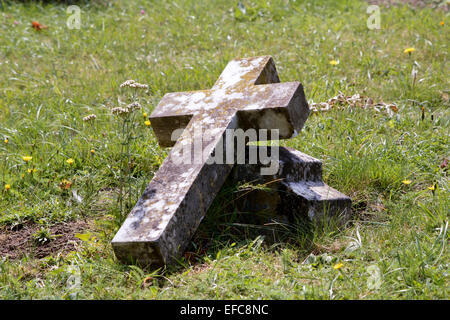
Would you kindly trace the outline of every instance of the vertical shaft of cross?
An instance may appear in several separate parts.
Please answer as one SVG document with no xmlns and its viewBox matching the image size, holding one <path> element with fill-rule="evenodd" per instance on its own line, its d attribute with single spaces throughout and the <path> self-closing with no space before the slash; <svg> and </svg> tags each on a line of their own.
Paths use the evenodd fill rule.
<svg viewBox="0 0 450 320">
<path fill-rule="evenodd" d="M 185 129 L 161 167 L 128 217 L 112 241 L 116 255 L 120 260 L 127 261 L 134 259 L 143 262 L 153 264 L 169 263 L 183 250 L 204 216 L 214 198 L 226 179 L 233 165 L 216 163 L 204 165 L 212 155 L 216 147 L 220 147 L 227 129 L 233 129 L 236 125 L 236 118 L 235 111 L 231 110 L 226 117 L 217 118 L 215 122 L 208 125 L 198 119 L 204 115 L 195 116 Z M 214 117 L 214 110 L 209 116 Z"/>
</svg>

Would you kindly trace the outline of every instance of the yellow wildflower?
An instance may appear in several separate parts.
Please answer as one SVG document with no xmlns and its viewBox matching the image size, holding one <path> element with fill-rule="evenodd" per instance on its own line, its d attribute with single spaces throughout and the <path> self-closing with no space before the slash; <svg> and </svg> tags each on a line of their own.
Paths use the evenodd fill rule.
<svg viewBox="0 0 450 320">
<path fill-rule="evenodd" d="M 90 152 L 92 155 L 96 152 L 95 151 L 94 149 L 91 149 Z"/>
<path fill-rule="evenodd" d="M 74 160 L 71 158 L 70 158 L 66 160 L 66 164 L 67 162 L 70 166 L 71 165 L 74 163 Z"/>
<path fill-rule="evenodd" d="M 340 61 L 335 60 L 331 60 L 330 62 L 329 60 L 329 64 L 334 66 L 340 63 L 338 62 Z"/>
<path fill-rule="evenodd" d="M 8 138 L 5 138 L 4 141 L 5 144 L 8 144 L 9 140 Z"/>
<path fill-rule="evenodd" d="M 22 159 L 26 162 L 28 162 L 32 160 L 32 157 L 30 156 L 23 156 Z"/>
<path fill-rule="evenodd" d="M 443 21 L 441 21 L 440 24 L 440 26 L 444 26 L 445 22 Z"/>
<path fill-rule="evenodd" d="M 147 120 L 144 122 L 146 126 L 150 126 L 151 124 L 152 123 L 148 120 Z"/>
<path fill-rule="evenodd" d="M 403 180 L 402 183 L 406 185 L 412 184 L 410 183 L 413 181 L 410 180 Z"/>
<path fill-rule="evenodd" d="M 409 48 L 406 48 L 404 51 L 404 53 L 406 53 L 410 54 L 415 51 L 416 51 L 415 48 L 411 48 L 413 47 Z"/>
<path fill-rule="evenodd" d="M 147 116 L 147 113 L 144 112 L 143 115 L 144 118 L 147 118 L 148 114 Z"/>
<path fill-rule="evenodd" d="M 7 191 L 11 188 L 10 184 L 6 184 L 4 188 L 5 188 L 5 191 Z"/>
<path fill-rule="evenodd" d="M 432 185 L 428 187 L 429 190 L 434 191 L 435 189 L 435 185 Z"/>
<path fill-rule="evenodd" d="M 336 264 L 332 267 L 336 270 L 337 270 L 343 267 L 343 263 L 338 263 Z"/>
</svg>

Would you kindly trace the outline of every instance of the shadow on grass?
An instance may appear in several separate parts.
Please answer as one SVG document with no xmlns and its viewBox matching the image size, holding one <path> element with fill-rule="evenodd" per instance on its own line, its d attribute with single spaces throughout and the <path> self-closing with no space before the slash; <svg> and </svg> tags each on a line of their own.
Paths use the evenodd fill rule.
<svg viewBox="0 0 450 320">
<path fill-rule="evenodd" d="M 290 216 L 281 216 L 271 211 L 249 212 L 240 212 L 236 203 L 239 193 L 237 186 L 226 185 L 219 194 L 214 201 L 193 237 L 186 251 L 176 264 L 167 267 L 165 273 L 170 274 L 184 271 L 187 268 L 204 264 L 207 257 L 214 260 L 220 252 L 229 248 L 236 250 L 252 245 L 256 239 L 261 239 L 263 250 L 275 253 L 287 248 L 295 249 L 298 254 L 297 260 L 305 259 L 311 252 L 317 252 L 316 244 L 323 238 L 338 234 L 345 225 L 345 221 L 340 217 L 331 217 L 325 213 L 324 219 L 311 221 L 306 214 L 300 212 L 296 215 Z"/>
</svg>

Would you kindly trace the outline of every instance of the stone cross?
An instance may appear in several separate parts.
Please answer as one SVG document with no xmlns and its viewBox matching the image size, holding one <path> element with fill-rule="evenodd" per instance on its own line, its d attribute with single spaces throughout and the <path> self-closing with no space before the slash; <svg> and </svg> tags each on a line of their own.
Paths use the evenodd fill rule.
<svg viewBox="0 0 450 320">
<path fill-rule="evenodd" d="M 233 166 L 229 163 L 220 163 L 212 161 L 217 147 L 222 147 L 226 131 L 232 129 L 279 130 L 279 138 L 283 139 L 295 136 L 302 128 L 310 112 L 301 84 L 297 82 L 280 83 L 274 63 L 270 56 L 231 60 L 216 82 L 212 89 L 188 92 L 169 93 L 164 96 L 150 117 L 154 131 L 161 147 L 174 146 L 158 171 L 113 239 L 112 244 L 116 256 L 120 261 L 159 265 L 171 263 L 182 254 L 215 197 L 224 183 Z M 183 151 L 190 151 L 195 155 L 202 155 L 191 161 L 180 161 L 183 157 Z M 174 142 L 174 133 L 179 129 L 184 129 L 178 139 Z M 198 128 L 202 130 L 199 137 Z"/>
</svg>

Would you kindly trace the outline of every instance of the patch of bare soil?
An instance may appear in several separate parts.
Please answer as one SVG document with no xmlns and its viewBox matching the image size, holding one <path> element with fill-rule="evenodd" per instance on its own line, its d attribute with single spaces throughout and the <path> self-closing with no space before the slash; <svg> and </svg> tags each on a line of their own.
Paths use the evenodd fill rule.
<svg viewBox="0 0 450 320">
<path fill-rule="evenodd" d="M 449 8 L 449 7 L 448 3 L 444 0 L 367 0 L 370 4 L 388 7 L 393 6 L 404 5 L 408 5 L 414 8 L 425 8 L 425 7 L 437 9 L 441 9 L 447 12 Z"/>
<path fill-rule="evenodd" d="M 59 252 L 66 253 L 75 249 L 75 243 L 82 241 L 74 236 L 75 234 L 84 232 L 89 226 L 88 222 L 83 220 L 69 222 L 59 223 L 49 227 L 50 233 L 54 236 L 52 240 L 44 244 L 38 245 L 33 239 L 33 235 L 42 227 L 35 223 L 29 223 L 16 227 L 12 229 L 8 226 L 4 226 L 0 227 L 0 257 L 7 257 L 10 259 L 16 259 L 28 254 L 36 258 L 42 258 Z"/>
</svg>

